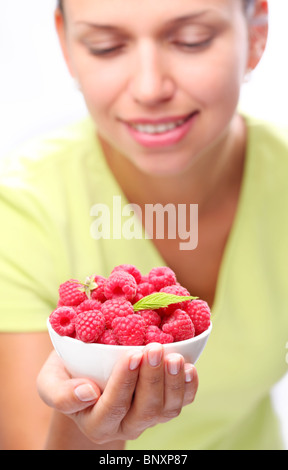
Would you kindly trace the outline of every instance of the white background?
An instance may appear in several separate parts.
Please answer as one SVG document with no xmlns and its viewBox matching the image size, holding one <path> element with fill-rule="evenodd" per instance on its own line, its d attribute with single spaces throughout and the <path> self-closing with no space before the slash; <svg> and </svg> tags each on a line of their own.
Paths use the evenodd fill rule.
<svg viewBox="0 0 288 470">
<path fill-rule="evenodd" d="M 0 0 L 0 157 L 25 140 L 78 119 L 86 114 L 86 109 L 81 96 L 67 72 L 58 44 L 53 23 L 53 11 L 57 0 Z M 254 73 L 249 83 L 244 85 L 241 100 L 241 108 L 257 116 L 278 122 L 288 124 L 288 95 L 287 91 L 288 81 L 288 0 L 270 0 L 270 31 L 268 45 L 263 60 Z M 276 409 L 281 418 L 286 445 L 288 450 L 288 376 L 274 389 L 273 396 Z M 283 361 L 288 351 L 283 344 Z"/>
</svg>

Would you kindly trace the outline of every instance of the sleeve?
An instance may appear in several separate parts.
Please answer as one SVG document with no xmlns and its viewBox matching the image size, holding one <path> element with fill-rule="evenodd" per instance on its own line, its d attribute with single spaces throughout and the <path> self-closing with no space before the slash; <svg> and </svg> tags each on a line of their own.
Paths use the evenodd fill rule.
<svg viewBox="0 0 288 470">
<path fill-rule="evenodd" d="M 56 307 L 58 294 L 58 287 L 61 281 L 67 274 L 65 270 L 67 266 L 63 249 L 63 242 L 49 211 L 41 201 L 41 197 L 27 187 L 16 187 L 0 184 L 0 221 L 1 225 L 0 246 L 0 332 L 33 332 L 46 330 L 46 320 L 52 310 Z"/>
</svg>

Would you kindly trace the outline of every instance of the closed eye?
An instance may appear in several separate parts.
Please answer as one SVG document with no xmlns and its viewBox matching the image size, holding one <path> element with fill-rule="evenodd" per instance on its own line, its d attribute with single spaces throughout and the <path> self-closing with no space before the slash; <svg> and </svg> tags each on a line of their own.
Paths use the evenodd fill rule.
<svg viewBox="0 0 288 470">
<path fill-rule="evenodd" d="M 116 53 L 121 52 L 124 48 L 126 46 L 122 45 L 118 45 L 116 46 L 104 48 L 89 48 L 89 51 L 91 55 L 102 57 L 115 55 Z"/>
<path fill-rule="evenodd" d="M 187 49 L 187 51 L 196 51 L 201 50 L 207 47 L 211 44 L 212 40 L 212 38 L 210 38 L 205 40 L 197 42 L 191 42 L 193 43 L 178 41 L 173 41 L 173 43 L 174 45 L 183 49 Z"/>
</svg>

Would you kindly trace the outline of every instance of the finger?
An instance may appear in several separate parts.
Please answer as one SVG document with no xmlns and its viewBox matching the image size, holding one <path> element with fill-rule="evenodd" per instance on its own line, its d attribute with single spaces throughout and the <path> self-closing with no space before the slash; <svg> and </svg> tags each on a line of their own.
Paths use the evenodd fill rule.
<svg viewBox="0 0 288 470">
<path fill-rule="evenodd" d="M 108 440 L 111 440 L 111 436 L 121 434 L 121 423 L 131 406 L 139 373 L 139 368 L 143 355 L 143 351 L 135 351 L 132 353 L 130 352 L 121 358 L 115 366 L 103 393 L 98 401 L 96 406 L 92 408 L 89 418 L 90 424 L 86 421 L 86 426 L 90 427 L 90 437 L 100 443 L 104 443 Z"/>
<path fill-rule="evenodd" d="M 184 360 L 182 355 L 174 353 L 170 353 L 165 358 L 165 386 L 164 405 L 161 420 L 161 422 L 165 422 L 179 415 L 182 409 L 185 391 L 185 383 Z"/>
<path fill-rule="evenodd" d="M 145 429 L 152 426 L 157 423 L 162 412 L 164 400 L 164 370 L 163 347 L 158 343 L 151 343 L 145 349 L 141 366 L 137 385 L 132 406 L 123 423 L 123 427 L 125 434 L 134 438 L 138 435 Z"/>
<path fill-rule="evenodd" d="M 192 403 L 195 399 L 199 384 L 199 380 L 197 370 L 193 364 L 186 363 L 184 366 L 185 380 L 184 406 L 185 406 Z"/>
<path fill-rule="evenodd" d="M 70 414 L 78 412 L 96 403 L 100 396 L 101 392 L 97 385 L 89 379 L 83 378 L 72 379 L 66 370 L 62 361 L 58 356 L 54 350 L 50 355 L 39 374 L 37 380 L 37 384 L 38 392 L 43 401 L 49 406 L 62 413 L 66 414 Z"/>
</svg>

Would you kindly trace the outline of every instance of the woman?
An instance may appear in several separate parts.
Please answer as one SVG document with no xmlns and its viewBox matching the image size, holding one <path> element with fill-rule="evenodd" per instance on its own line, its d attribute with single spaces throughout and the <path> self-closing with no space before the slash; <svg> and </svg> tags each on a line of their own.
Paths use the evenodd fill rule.
<svg viewBox="0 0 288 470">
<path fill-rule="evenodd" d="M 180 283 L 211 305 L 214 319 L 213 335 L 196 370 L 178 355 L 163 360 L 161 346 L 152 344 L 142 356 L 128 357 L 119 364 L 102 395 L 96 384 L 84 379 L 71 380 L 53 352 L 38 377 L 38 389 L 45 403 L 55 409 L 46 448 L 75 449 L 172 448 L 281 448 L 281 442 L 269 399 L 269 389 L 285 371 L 284 353 L 281 348 L 286 342 L 287 317 L 285 307 L 287 284 L 282 273 L 286 254 L 287 223 L 284 219 L 287 193 L 283 179 L 288 140 L 280 133 L 237 114 L 237 106 L 241 85 L 247 73 L 255 68 L 264 50 L 267 36 L 267 2 L 236 0 L 168 0 L 141 4 L 132 0 L 82 1 L 64 0 L 56 11 L 56 27 L 69 70 L 81 89 L 92 119 L 51 140 L 44 152 L 43 142 L 28 153 L 37 156 L 22 186 L 21 198 L 13 202 L 29 214 L 20 234 L 36 251 L 27 271 L 23 256 L 19 263 L 17 288 L 22 292 L 26 310 L 31 304 L 31 324 L 37 332 L 56 300 L 56 287 L 68 277 L 82 278 L 90 272 L 107 275 L 116 264 L 133 263 L 145 272 L 155 265 L 167 264 L 174 270 Z M 152 241 L 104 238 L 95 241 L 89 232 L 92 204 L 103 203 L 110 207 L 114 194 L 146 211 L 147 204 L 186 204 L 188 219 L 190 203 L 198 205 L 198 246 L 192 250 L 181 250 L 179 232 L 174 239 L 154 237 Z M 37 265 L 45 266 L 45 281 L 35 276 Z M 15 279 L 15 260 L 9 260 L 12 273 Z M 30 343 L 36 349 L 36 339 L 41 334 L 35 333 Z M 201 383 L 195 403 L 191 404 L 198 388 L 198 373 Z M 7 265 L 3 277 L 11 285 Z M 46 348 L 46 335 L 41 351 Z M 275 309 L 277 317 L 270 318 Z"/>
</svg>

